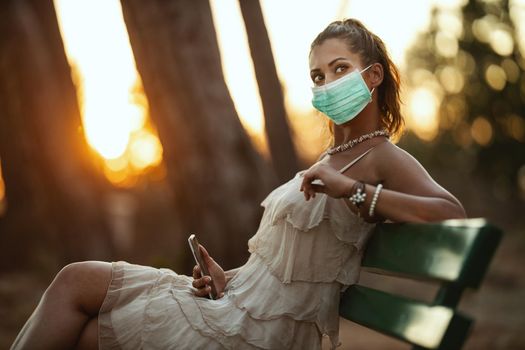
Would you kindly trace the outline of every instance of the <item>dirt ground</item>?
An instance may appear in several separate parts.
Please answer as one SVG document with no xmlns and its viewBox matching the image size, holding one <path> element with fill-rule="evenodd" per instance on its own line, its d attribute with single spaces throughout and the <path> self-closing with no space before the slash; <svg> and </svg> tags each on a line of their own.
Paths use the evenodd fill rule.
<svg viewBox="0 0 525 350">
<path fill-rule="evenodd" d="M 525 349 L 525 266 L 525 233 L 504 236 L 484 282 L 478 291 L 470 291 L 465 294 L 459 307 L 461 311 L 475 319 L 475 323 L 464 349 L 469 350 Z M 19 330 L 37 304 L 52 276 L 40 277 L 36 271 L 22 273 L 0 273 L 0 349 L 8 349 Z M 348 321 L 341 320 L 340 332 L 341 350 L 361 350 L 384 349 L 393 350 L 410 349 L 409 345 L 382 335 Z M 360 284 L 378 286 L 382 289 L 397 291 L 410 296 L 420 297 L 425 300 L 431 300 L 437 288 L 414 283 L 402 286 L 399 280 L 392 279 L 388 281 L 380 280 L 367 273 L 362 273 Z M 324 339 L 323 349 L 329 349 L 328 339 Z"/>
</svg>

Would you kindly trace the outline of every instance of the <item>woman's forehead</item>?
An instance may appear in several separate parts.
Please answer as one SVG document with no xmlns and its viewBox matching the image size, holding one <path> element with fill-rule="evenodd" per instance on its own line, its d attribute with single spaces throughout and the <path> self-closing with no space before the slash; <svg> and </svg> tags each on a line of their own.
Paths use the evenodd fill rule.
<svg viewBox="0 0 525 350">
<path fill-rule="evenodd" d="M 322 69 L 335 59 L 339 58 L 343 58 L 349 62 L 354 66 L 361 66 L 361 61 L 359 55 L 349 50 L 347 45 L 344 40 L 335 38 L 324 40 L 321 44 L 314 47 L 311 52 L 309 58 L 310 69 Z"/>
</svg>

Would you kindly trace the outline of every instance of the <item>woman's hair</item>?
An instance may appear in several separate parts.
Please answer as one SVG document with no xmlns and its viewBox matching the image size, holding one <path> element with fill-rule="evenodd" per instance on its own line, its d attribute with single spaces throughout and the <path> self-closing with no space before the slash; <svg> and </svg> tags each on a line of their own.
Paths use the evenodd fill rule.
<svg viewBox="0 0 525 350">
<path fill-rule="evenodd" d="M 403 118 L 400 112 L 400 76 L 397 68 L 391 59 L 383 42 L 379 37 L 367 29 L 360 21 L 353 19 L 346 19 L 342 21 L 335 21 L 329 24 L 314 40 L 311 45 L 310 52 L 317 46 L 323 43 L 325 40 L 335 38 L 344 40 L 350 51 L 359 55 L 365 67 L 373 63 L 379 63 L 383 66 L 384 76 L 381 85 L 377 88 L 378 96 L 378 103 L 382 116 L 382 123 L 394 138 L 401 132 L 404 124 Z M 329 127 L 333 142 L 333 123 L 329 121 Z"/>
</svg>

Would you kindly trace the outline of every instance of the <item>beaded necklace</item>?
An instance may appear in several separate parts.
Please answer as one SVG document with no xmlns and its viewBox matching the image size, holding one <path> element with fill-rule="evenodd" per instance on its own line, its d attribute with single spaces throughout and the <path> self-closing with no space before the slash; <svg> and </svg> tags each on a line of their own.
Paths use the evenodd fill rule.
<svg viewBox="0 0 525 350">
<path fill-rule="evenodd" d="M 326 151 L 329 155 L 333 155 L 333 154 L 345 151 L 366 140 L 376 137 L 381 136 L 386 136 L 388 139 L 390 136 L 389 132 L 387 130 L 383 129 L 384 130 L 377 130 L 367 134 L 362 135 L 343 144 L 330 148 Z"/>
</svg>

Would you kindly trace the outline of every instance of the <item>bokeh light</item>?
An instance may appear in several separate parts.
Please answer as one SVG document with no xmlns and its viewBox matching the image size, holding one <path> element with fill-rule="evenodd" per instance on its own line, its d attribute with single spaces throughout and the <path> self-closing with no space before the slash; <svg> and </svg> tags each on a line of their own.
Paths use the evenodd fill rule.
<svg viewBox="0 0 525 350">
<path fill-rule="evenodd" d="M 510 83 L 515 83 L 518 81 L 520 74 L 520 69 L 517 63 L 514 61 L 510 59 L 507 58 L 503 60 L 501 65 L 505 72 L 507 79 Z"/>
<path fill-rule="evenodd" d="M 409 107 L 409 124 L 415 133 L 421 138 L 428 141 L 434 138 L 438 129 L 438 123 L 437 110 L 439 103 L 439 101 L 435 94 L 428 88 L 421 87 L 416 89 L 410 94 L 408 103 Z"/>
<path fill-rule="evenodd" d="M 493 134 L 493 129 L 491 124 L 486 117 L 480 116 L 473 120 L 471 127 L 471 136 L 479 145 L 483 146 L 487 146 L 491 142 Z"/>
<path fill-rule="evenodd" d="M 519 142 L 525 142 L 525 121 L 519 116 L 515 114 L 511 114 L 499 120 L 503 125 L 503 127 L 508 136 Z"/>
<path fill-rule="evenodd" d="M 458 43 L 457 38 L 447 32 L 440 31 L 436 36 L 435 41 L 436 49 L 437 53 L 444 57 L 451 58 L 456 56 L 458 52 Z"/>
<path fill-rule="evenodd" d="M 509 29 L 497 28 L 491 32 L 490 37 L 490 44 L 495 52 L 502 56 L 507 56 L 513 53 L 514 47 L 514 42 L 511 35 Z"/>
<path fill-rule="evenodd" d="M 489 14 L 479 19 L 474 20 L 472 24 L 472 30 L 475 37 L 480 41 L 485 43 L 489 43 L 491 38 L 491 34 L 493 30 L 497 25 L 499 21 L 498 18 L 491 14 Z"/>
<path fill-rule="evenodd" d="M 464 83 L 464 78 L 461 72 L 457 67 L 451 66 L 446 66 L 438 71 L 437 74 L 439 78 L 441 84 L 446 91 L 451 94 L 459 93 L 463 89 Z"/>
<path fill-rule="evenodd" d="M 501 91 L 505 87 L 507 78 L 505 72 L 502 67 L 494 64 L 490 64 L 485 71 L 485 79 L 489 86 L 493 89 L 497 91 Z"/>
<path fill-rule="evenodd" d="M 149 166 L 155 166 L 159 165 L 162 159 L 161 155 L 158 151 L 161 147 L 159 140 L 153 133 L 147 130 L 141 130 L 137 132 L 130 145 L 131 163 L 136 169 L 143 169 Z"/>
</svg>

